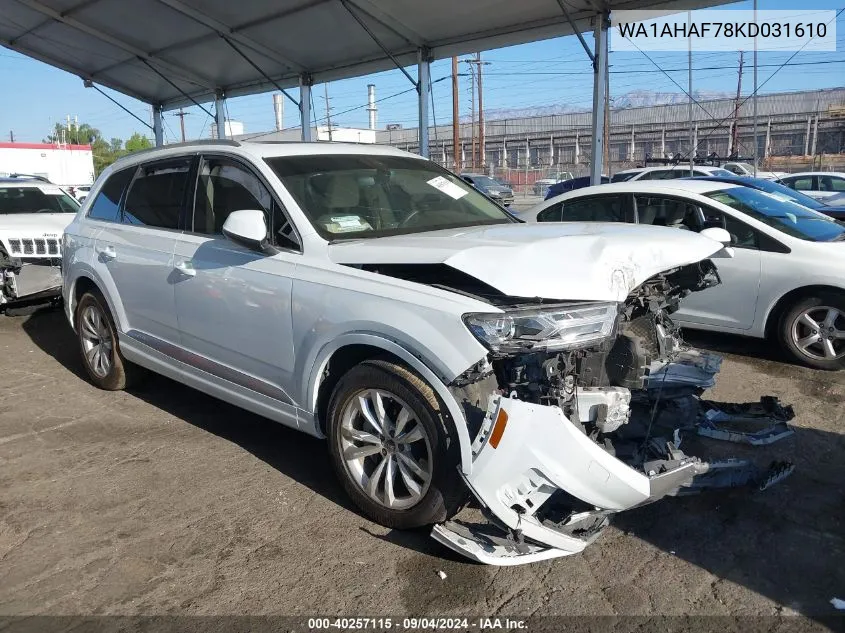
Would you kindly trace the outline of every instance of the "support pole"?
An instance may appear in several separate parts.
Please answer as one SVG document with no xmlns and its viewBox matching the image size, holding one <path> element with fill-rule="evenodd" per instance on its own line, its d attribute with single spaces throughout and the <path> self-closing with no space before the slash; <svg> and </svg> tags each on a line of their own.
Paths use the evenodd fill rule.
<svg viewBox="0 0 845 633">
<path fill-rule="evenodd" d="M 313 81 L 309 73 L 300 75 L 300 112 L 301 140 L 304 142 L 311 142 L 316 139 L 312 139 L 311 118 L 311 89 Z"/>
<path fill-rule="evenodd" d="M 225 126 L 225 115 L 224 111 L 225 105 L 225 97 L 222 91 L 217 91 L 215 95 L 215 117 L 217 137 L 219 139 L 226 139 Z"/>
<path fill-rule="evenodd" d="M 430 64 L 431 60 L 430 51 L 421 47 L 418 51 L 418 83 L 417 87 L 418 97 L 418 102 L 419 124 L 418 130 L 419 136 L 419 154 L 425 158 L 430 158 L 429 145 L 429 126 L 430 80 Z"/>
<path fill-rule="evenodd" d="M 458 64 L 456 56 L 452 56 L 452 125 L 453 147 L 453 170 L 459 174 L 462 168 L 461 161 L 460 138 L 459 104 L 458 97 L 458 72 L 457 68 Z"/>
<path fill-rule="evenodd" d="M 755 35 L 754 40 L 753 65 L 753 81 L 754 85 L 752 99 L 753 97 L 753 126 L 754 148 L 753 156 L 754 160 L 753 166 L 754 170 L 753 175 L 756 178 L 758 174 L 758 155 L 759 151 L 758 138 L 758 106 L 757 102 L 758 80 L 758 53 L 757 38 Z M 757 0 L 754 0 L 753 4 L 754 18 L 754 22 L 757 23 Z"/>
<path fill-rule="evenodd" d="M 153 126 L 155 145 L 157 147 L 163 146 L 163 127 L 161 105 L 153 105 Z"/>
<path fill-rule="evenodd" d="M 606 96 L 606 82 L 608 66 L 608 43 L 607 32 L 609 20 L 609 14 L 597 14 L 595 20 L 594 36 L 595 42 L 595 48 L 593 64 L 594 77 L 592 119 L 591 160 L 591 184 L 596 185 L 601 183 L 605 119 L 603 112 Z"/>
</svg>

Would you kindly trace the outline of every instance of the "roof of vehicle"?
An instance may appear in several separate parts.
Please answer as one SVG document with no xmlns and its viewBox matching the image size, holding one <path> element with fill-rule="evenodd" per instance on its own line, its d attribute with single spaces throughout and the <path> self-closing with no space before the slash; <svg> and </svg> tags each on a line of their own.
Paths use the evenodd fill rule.
<svg viewBox="0 0 845 633">
<path fill-rule="evenodd" d="M 742 186 L 740 184 L 728 183 L 702 178 L 700 179 L 677 179 L 649 181 L 628 181 L 612 183 L 608 183 L 575 189 L 547 199 L 528 210 L 518 213 L 517 218 L 528 219 L 535 218 L 540 211 L 558 202 L 592 195 L 620 193 L 637 194 L 659 194 L 674 195 L 695 194 L 702 195 L 715 191 Z"/>
<path fill-rule="evenodd" d="M 50 183 L 42 180 L 32 179 L 11 178 L 3 177 L 0 180 L 0 186 L 5 185 L 13 185 L 16 187 L 25 187 L 29 186 L 34 187 L 48 185 L 55 186 Z"/>
<path fill-rule="evenodd" d="M 626 193 L 667 193 L 676 195 L 680 193 L 703 194 L 722 189 L 738 186 L 740 184 L 727 183 L 702 179 L 673 179 L 671 180 L 647 181 L 629 181 L 613 183 L 609 183 L 576 189 L 561 195 L 561 199 L 595 194 Z"/>
<path fill-rule="evenodd" d="M 322 141 L 318 142 L 296 142 L 213 140 L 201 140 L 167 145 L 135 152 L 116 161 L 111 168 L 118 169 L 151 160 L 185 155 L 194 152 L 229 151 L 259 159 L 275 157 L 338 154 L 396 156 L 424 159 L 418 155 L 389 146 L 370 144 L 347 143 Z"/>
<path fill-rule="evenodd" d="M 845 178 L 845 172 L 816 171 L 810 171 L 806 172 L 789 173 L 782 177 L 782 179 L 789 178 L 809 176 L 834 176 L 841 177 Z"/>
<path fill-rule="evenodd" d="M 460 176 L 465 177 L 463 176 L 470 177 L 490 177 L 486 175 L 487 174 L 468 172 L 462 172 L 461 171 Z"/>
</svg>

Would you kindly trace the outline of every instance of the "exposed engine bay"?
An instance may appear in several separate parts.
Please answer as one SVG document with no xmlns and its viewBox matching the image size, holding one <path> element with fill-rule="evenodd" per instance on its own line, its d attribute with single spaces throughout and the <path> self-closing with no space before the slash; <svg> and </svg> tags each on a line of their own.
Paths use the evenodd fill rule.
<svg viewBox="0 0 845 633">
<path fill-rule="evenodd" d="M 61 261 L 58 257 L 48 258 L 35 258 L 27 260 L 9 256 L 0 244 L 0 312 L 7 304 L 23 301 L 41 299 L 58 300 L 62 283 L 60 265 Z"/>
<path fill-rule="evenodd" d="M 762 446 L 791 435 L 792 409 L 771 396 L 743 405 L 702 400 L 703 392 L 714 385 L 722 357 L 687 347 L 670 317 L 684 296 L 720 283 L 715 266 L 708 259 L 654 276 L 636 289 L 620 307 L 614 335 L 596 345 L 573 350 L 491 354 L 456 380 L 449 388 L 464 407 L 473 443 L 474 466 L 466 482 L 481 501 L 491 526 L 483 535 L 455 521 L 435 527 L 433 535 L 440 542 L 472 558 L 494 564 L 512 564 L 573 553 L 596 538 L 612 513 L 669 496 L 697 493 L 707 489 L 752 486 L 763 490 L 792 473 L 792 463 L 774 462 L 764 469 L 745 459 L 707 460 L 685 454 L 680 445 L 691 436 Z M 525 451 L 516 450 L 509 458 L 499 457 L 517 416 L 531 416 L 525 428 L 540 439 L 536 447 Z M 571 465 L 573 472 L 553 472 L 559 468 L 544 457 L 546 453 Z M 581 437 L 570 433 L 555 440 L 556 427 L 568 425 Z M 539 420 L 552 410 L 547 431 Z M 582 445 L 578 454 L 571 454 L 573 439 Z M 533 459 L 538 461 L 526 470 L 520 462 Z M 528 434 L 518 441 L 532 442 Z M 560 451 L 550 452 L 560 441 Z"/>
</svg>

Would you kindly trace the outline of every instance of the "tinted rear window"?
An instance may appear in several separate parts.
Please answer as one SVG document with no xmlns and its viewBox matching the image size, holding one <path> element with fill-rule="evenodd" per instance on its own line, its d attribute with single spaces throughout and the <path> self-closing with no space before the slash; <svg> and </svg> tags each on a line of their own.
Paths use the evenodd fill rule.
<svg viewBox="0 0 845 633">
<path fill-rule="evenodd" d="M 119 220 L 119 205 L 122 194 L 134 173 L 135 168 L 119 171 L 111 175 L 98 194 L 88 212 L 88 217 L 96 219 L 115 222 Z"/>
</svg>

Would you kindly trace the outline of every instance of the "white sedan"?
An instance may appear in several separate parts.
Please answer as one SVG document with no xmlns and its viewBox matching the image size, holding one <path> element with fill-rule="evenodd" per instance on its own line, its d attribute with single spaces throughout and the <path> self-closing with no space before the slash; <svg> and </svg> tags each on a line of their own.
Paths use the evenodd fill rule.
<svg viewBox="0 0 845 633">
<path fill-rule="evenodd" d="M 728 183 L 687 180 L 654 182 L 623 182 L 579 189 L 548 200 L 518 217 L 530 222 L 621 222 L 660 225 L 686 231 L 696 231 L 719 226 L 729 232 L 735 257 L 716 262 L 723 284 L 685 298 L 672 319 L 685 327 L 776 339 L 794 359 L 816 368 L 833 370 L 845 366 L 845 225 L 776 194 Z"/>
<path fill-rule="evenodd" d="M 804 173 L 791 174 L 780 179 L 780 183 L 814 198 L 823 200 L 845 193 L 845 173 L 827 172 L 802 172 Z"/>
</svg>

